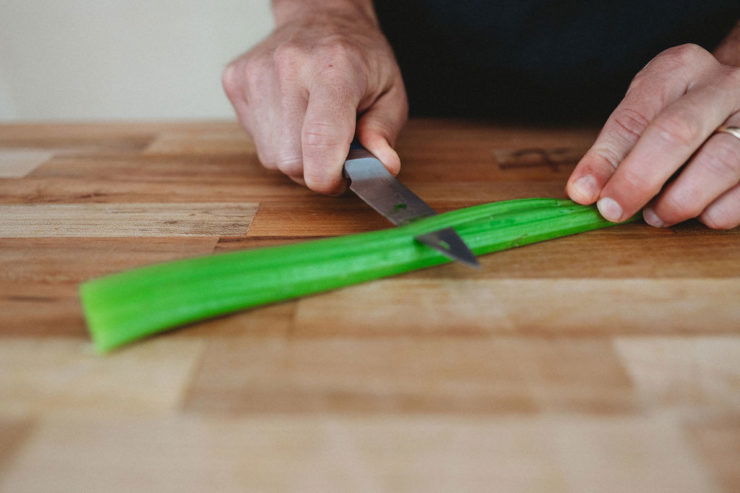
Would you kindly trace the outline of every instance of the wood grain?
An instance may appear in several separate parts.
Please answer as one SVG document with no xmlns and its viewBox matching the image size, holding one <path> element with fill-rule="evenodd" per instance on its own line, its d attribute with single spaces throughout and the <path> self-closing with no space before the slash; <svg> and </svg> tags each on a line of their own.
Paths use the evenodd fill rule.
<svg viewBox="0 0 740 493">
<path fill-rule="evenodd" d="M 48 335 L 80 338 L 86 334 L 78 300 L 78 284 L 88 279 L 156 262 L 161 262 L 211 253 L 217 241 L 217 237 L 180 237 L 177 241 L 167 238 L 85 238 L 84 242 L 77 238 L 28 238 L 0 239 L 0 336 L 16 335 L 35 336 Z"/>
<path fill-rule="evenodd" d="M 622 280 L 559 279 L 535 280 L 408 280 L 403 278 L 360 285 L 300 300 L 295 319 L 295 333 L 308 335 L 431 334 L 461 335 L 468 334 L 577 334 L 615 335 L 628 333 L 693 334 L 736 332 L 740 323 L 740 283 L 734 280 L 673 279 L 669 280 L 636 279 Z M 362 300 L 363 317 L 357 317 L 357 300 Z M 465 276 L 463 269 L 458 269 L 459 277 Z M 597 305 L 599 310 L 585 309 Z"/>
<path fill-rule="evenodd" d="M 707 459 L 706 461 L 716 476 L 721 486 L 728 492 L 736 490 L 740 484 L 740 469 L 737 465 L 737 458 L 740 454 L 740 417 L 735 415 L 703 420 L 698 420 L 689 424 L 690 433 L 700 452 Z"/>
<path fill-rule="evenodd" d="M 245 156 L 253 159 L 255 152 L 255 148 L 251 141 L 245 139 L 243 130 L 234 126 L 220 127 L 213 125 L 209 131 L 199 127 L 191 128 L 170 129 L 158 133 L 156 138 L 145 149 L 144 154 L 159 155 L 195 156 L 202 155 L 206 156 L 236 154 Z"/>
<path fill-rule="evenodd" d="M 435 413 L 534 414 L 546 411 L 568 411 L 598 414 L 623 412 L 634 408 L 630 382 L 617 360 L 609 342 L 603 339 L 559 340 L 555 339 L 469 338 L 378 338 L 358 340 L 350 338 L 284 340 L 270 337 L 213 342 L 204 356 L 198 376 L 189 390 L 184 409 L 201 412 L 235 415 L 276 411 L 295 413 Z M 238 373 L 233 370 L 237 360 L 241 361 Z"/>
<path fill-rule="evenodd" d="M 53 153 L 48 151 L 33 149 L 24 149 L 0 149 L 0 178 L 20 178 L 27 175 L 37 167 L 53 157 Z"/>
<path fill-rule="evenodd" d="M 498 419 L 419 417 L 276 417 L 210 420 L 189 416 L 171 418 L 124 416 L 113 419 L 102 417 L 51 416 L 41 424 L 17 455 L 12 468 L 0 479 L 0 487 L 7 491 L 50 491 L 62 484 L 76 491 L 107 491 L 122 484 L 131 489 L 167 492 L 240 491 L 378 491 L 409 492 L 488 491 L 493 485 L 505 492 L 610 492 L 639 491 L 689 493 L 718 491 L 716 484 L 701 468 L 684 436 L 665 418 L 627 417 L 519 417 Z"/>
<path fill-rule="evenodd" d="M 3 281 L 0 285 L 0 336 L 40 337 L 66 335 L 78 340 L 85 339 L 86 331 L 78 296 L 78 288 L 75 284 L 65 283 L 31 282 Z"/>
<path fill-rule="evenodd" d="M 171 204 L 149 203 L 145 204 L 66 204 L 0 205 L 0 214 L 3 218 L 0 228 L 0 238 L 85 237 L 143 237 L 244 235 L 257 209 L 257 204 L 205 203 Z"/>
<path fill-rule="evenodd" d="M 82 348 L 77 340 L 48 338 L 38 340 L 30 339 L 10 340 L 0 346 L 0 396 L 3 412 L 33 416 L 50 412 L 97 415 L 104 411 L 136 415 L 158 413 L 175 408 L 202 351 L 203 342 L 195 339 L 171 341 L 159 340 L 107 358 L 99 358 L 89 344 Z"/>
<path fill-rule="evenodd" d="M 181 258 L 208 254 L 213 251 L 218 240 L 216 237 L 183 237 L 174 242 L 171 238 L 85 238 L 84 242 L 77 238 L 60 238 L 26 238 L 0 239 L 0 281 L 13 282 L 20 284 L 32 282 L 46 283 L 50 285 L 72 283 L 76 284 L 88 279 L 129 269 L 150 263 L 170 261 Z"/>
<path fill-rule="evenodd" d="M 388 224 L 352 195 L 321 197 L 260 166 L 252 143 L 235 122 L 123 122 L 109 123 L 0 125 L 0 492 L 93 491 L 231 491 L 556 492 L 740 492 L 740 230 L 712 231 L 693 221 L 661 231 L 638 222 L 484 256 L 479 271 L 451 264 L 222 317 L 169 332 L 103 357 L 93 354 L 79 305 L 77 285 L 87 279 L 151 263 L 386 228 Z M 472 120 L 411 120 L 398 141 L 403 181 L 439 211 L 499 200 L 532 197 L 563 197 L 565 179 L 598 132 L 596 127 L 524 127 Z"/>
<path fill-rule="evenodd" d="M 651 407 L 675 410 L 683 408 L 687 410 L 700 408 L 711 409 L 740 409 L 740 388 L 737 377 L 738 363 L 740 359 L 740 342 L 736 337 L 719 335 L 719 336 L 686 338 L 678 337 L 620 337 L 615 340 L 615 346 L 620 358 L 627 369 L 643 402 L 650 403 Z"/>
<path fill-rule="evenodd" d="M 17 418 L 14 419 L 8 416 L 4 416 L 0 418 L 0 467 L 2 467 L 4 462 L 14 456 L 17 448 L 25 441 L 32 429 L 32 423 L 29 419 Z"/>
</svg>

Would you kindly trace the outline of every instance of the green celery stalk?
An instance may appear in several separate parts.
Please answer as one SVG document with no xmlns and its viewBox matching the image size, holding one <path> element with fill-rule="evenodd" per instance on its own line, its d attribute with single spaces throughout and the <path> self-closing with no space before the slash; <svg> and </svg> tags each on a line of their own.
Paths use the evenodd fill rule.
<svg viewBox="0 0 740 493">
<path fill-rule="evenodd" d="M 475 254 L 480 255 L 572 234 L 615 225 L 602 218 L 594 208 L 559 199 L 521 199 L 474 206 L 419 220 L 405 226 L 378 231 L 266 248 L 247 250 L 182 260 L 148 266 L 88 281 L 80 289 L 82 304 L 95 347 L 104 352 L 144 337 L 181 325 L 247 308 L 307 295 L 449 262 L 442 254 L 416 241 L 413 237 L 447 227 L 454 227 Z"/>
</svg>

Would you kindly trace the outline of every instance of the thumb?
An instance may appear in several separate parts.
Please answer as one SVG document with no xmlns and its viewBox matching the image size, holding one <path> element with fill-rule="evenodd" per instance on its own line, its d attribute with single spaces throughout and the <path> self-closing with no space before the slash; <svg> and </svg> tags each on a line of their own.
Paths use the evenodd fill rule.
<svg viewBox="0 0 740 493">
<path fill-rule="evenodd" d="M 399 156 L 393 148 L 397 137 L 408 118 L 408 104 L 403 84 L 391 86 L 391 89 L 378 98 L 375 102 L 361 117 L 357 123 L 356 134 L 361 144 L 369 151 L 376 156 L 393 175 L 397 175 L 401 165 Z"/>
</svg>

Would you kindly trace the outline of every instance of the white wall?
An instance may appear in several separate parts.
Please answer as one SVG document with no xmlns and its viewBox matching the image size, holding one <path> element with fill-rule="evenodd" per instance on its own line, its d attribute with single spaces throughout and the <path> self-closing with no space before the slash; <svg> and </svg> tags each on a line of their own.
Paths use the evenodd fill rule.
<svg viewBox="0 0 740 493">
<path fill-rule="evenodd" d="M 220 73 L 225 64 L 267 34 L 273 25 L 267 0 L 0 0 L 0 120 L 72 120 L 232 118 L 232 111 L 221 90 Z"/>
</svg>

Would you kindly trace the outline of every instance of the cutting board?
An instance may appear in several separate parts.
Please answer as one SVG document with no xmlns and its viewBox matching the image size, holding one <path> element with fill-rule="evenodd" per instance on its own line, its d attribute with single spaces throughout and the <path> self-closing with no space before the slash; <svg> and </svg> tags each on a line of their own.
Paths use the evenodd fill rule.
<svg viewBox="0 0 740 493">
<path fill-rule="evenodd" d="M 491 484 L 501 491 L 739 491 L 740 479 L 740 230 L 714 232 L 693 221 L 665 230 L 634 223 L 484 256 L 479 271 L 448 265 L 232 315 L 183 328 L 101 357 L 92 353 L 77 297 L 77 284 L 87 279 L 155 262 L 385 228 L 389 225 L 355 197 L 320 197 L 259 166 L 253 144 L 235 124 L 218 122 L 2 125 L 0 133 L 0 491 L 129 491 L 136 487 L 160 491 L 326 491 L 490 491 Z M 562 197 L 566 179 L 599 130 L 595 127 L 536 128 L 487 123 L 429 119 L 411 121 L 398 143 L 403 182 L 440 211 L 500 200 L 529 197 Z"/>
</svg>

